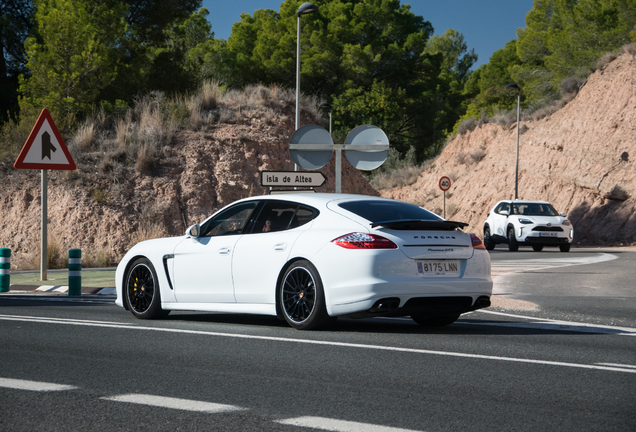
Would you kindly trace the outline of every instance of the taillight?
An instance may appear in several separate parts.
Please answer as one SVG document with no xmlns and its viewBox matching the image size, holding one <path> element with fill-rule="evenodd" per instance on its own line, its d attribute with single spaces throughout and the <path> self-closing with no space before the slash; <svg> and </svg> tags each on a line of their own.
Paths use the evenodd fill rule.
<svg viewBox="0 0 636 432">
<path fill-rule="evenodd" d="M 362 233 L 350 233 L 333 240 L 332 243 L 347 249 L 396 249 L 397 245 L 389 239 L 382 237 L 378 235 Z"/>
<path fill-rule="evenodd" d="M 485 249 L 485 247 L 483 243 L 480 238 L 476 235 L 472 233 L 470 233 L 471 240 L 473 248 L 476 249 Z"/>
</svg>

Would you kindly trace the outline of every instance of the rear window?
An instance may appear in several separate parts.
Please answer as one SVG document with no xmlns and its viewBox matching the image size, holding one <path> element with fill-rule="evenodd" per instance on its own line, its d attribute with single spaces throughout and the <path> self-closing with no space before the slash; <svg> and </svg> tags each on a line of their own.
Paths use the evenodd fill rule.
<svg viewBox="0 0 636 432">
<path fill-rule="evenodd" d="M 443 219 L 433 213 L 426 210 L 418 206 L 404 202 L 394 201 L 366 200 L 362 201 L 351 201 L 339 203 L 338 206 L 359 216 L 373 223 L 385 221 L 400 220 L 426 220 L 435 221 Z"/>
</svg>

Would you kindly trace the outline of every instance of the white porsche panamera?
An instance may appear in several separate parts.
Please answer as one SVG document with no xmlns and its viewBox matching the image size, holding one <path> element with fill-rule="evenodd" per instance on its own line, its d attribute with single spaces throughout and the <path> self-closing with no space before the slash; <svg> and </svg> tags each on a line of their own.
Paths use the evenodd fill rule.
<svg viewBox="0 0 636 432">
<path fill-rule="evenodd" d="M 468 224 L 445 220 L 418 206 L 400 201 L 360 195 L 306 193 L 252 197 L 228 205 L 200 224 L 192 225 L 183 236 L 144 241 L 132 247 L 119 264 L 116 273 L 117 297 L 116 304 L 129 310 L 140 319 L 164 316 L 172 310 L 185 310 L 261 314 L 278 316 L 297 329 L 319 328 L 337 317 L 410 316 L 421 325 L 446 325 L 452 323 L 463 313 L 490 306 L 492 287 L 489 256 L 478 236 L 460 231 Z"/>
</svg>

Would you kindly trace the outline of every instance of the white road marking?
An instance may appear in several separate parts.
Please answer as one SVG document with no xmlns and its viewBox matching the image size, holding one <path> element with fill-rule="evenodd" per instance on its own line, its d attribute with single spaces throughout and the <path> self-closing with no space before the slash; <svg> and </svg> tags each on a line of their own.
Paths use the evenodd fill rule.
<svg viewBox="0 0 636 432">
<path fill-rule="evenodd" d="M 0 378 L 0 387 L 7 388 L 22 390 L 45 392 L 46 391 L 62 391 L 69 390 L 77 388 L 77 387 L 69 385 L 63 385 L 51 383 L 33 381 L 16 379 L 4 378 Z"/>
<path fill-rule="evenodd" d="M 601 365 L 617 367 L 625 368 L 636 369 L 636 365 L 615 364 L 613 364 L 615 363 L 597 363 L 595 364 Z"/>
<path fill-rule="evenodd" d="M 538 328 L 564 331 L 562 330 L 580 332 L 630 336 L 636 336 L 636 328 L 604 325 L 558 320 L 498 312 L 481 309 L 474 312 L 522 319 L 528 320 L 531 322 L 523 323 L 500 322 L 478 323 L 462 323 L 465 324 L 486 325 L 497 326 L 522 327 L 529 328 Z"/>
<path fill-rule="evenodd" d="M 120 329 L 150 331 L 229 338 L 258 340 L 300 344 L 328 346 L 383 351 L 463 358 L 500 361 L 541 365 L 620 372 L 629 373 L 636 373 L 636 370 L 631 369 L 588 364 L 573 363 L 497 356 L 441 351 L 362 344 L 326 341 L 250 335 L 193 330 L 165 328 L 154 328 L 140 325 L 136 326 L 124 325 L 115 322 L 109 323 L 94 323 L 81 321 L 43 318 L 35 317 L 8 315 L 0 315 L 0 320 L 57 324 Z"/>
<path fill-rule="evenodd" d="M 327 418 L 306 416 L 307 417 L 301 417 L 276 421 L 277 423 L 302 427 L 338 432 L 418 432 L 410 429 L 396 428 L 363 423 L 331 419 Z"/>
<path fill-rule="evenodd" d="M 617 259 L 617 255 L 605 253 L 601 253 L 592 256 L 578 257 L 554 258 L 542 258 L 522 260 L 499 260 L 491 262 L 491 269 L 494 276 L 501 276 L 505 274 L 522 272 L 542 269 L 547 268 L 556 268 L 580 265 L 585 265 L 609 261 Z"/>
<path fill-rule="evenodd" d="M 193 400 L 167 397 L 143 394 L 127 394 L 123 395 L 108 397 L 103 397 L 100 399 L 112 401 L 138 404 L 166 408 L 197 412 L 216 413 L 228 412 L 232 411 L 245 410 L 245 408 L 229 405 L 219 404 Z"/>
</svg>

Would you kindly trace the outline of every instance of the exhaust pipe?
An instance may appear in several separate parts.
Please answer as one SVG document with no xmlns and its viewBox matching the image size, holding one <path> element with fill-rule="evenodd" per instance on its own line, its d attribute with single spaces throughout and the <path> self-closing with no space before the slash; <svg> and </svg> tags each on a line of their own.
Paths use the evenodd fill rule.
<svg viewBox="0 0 636 432">
<path fill-rule="evenodd" d="M 385 298 L 387 299 L 382 299 L 375 302 L 373 306 L 369 310 L 368 312 L 373 313 L 378 313 L 387 312 L 391 310 L 397 309 L 399 308 L 400 300 L 399 298 Z"/>
</svg>

